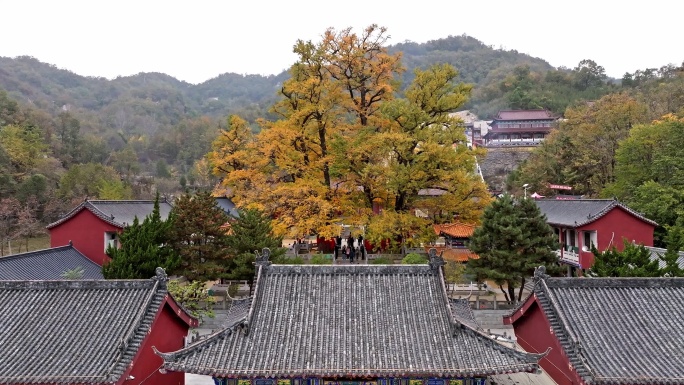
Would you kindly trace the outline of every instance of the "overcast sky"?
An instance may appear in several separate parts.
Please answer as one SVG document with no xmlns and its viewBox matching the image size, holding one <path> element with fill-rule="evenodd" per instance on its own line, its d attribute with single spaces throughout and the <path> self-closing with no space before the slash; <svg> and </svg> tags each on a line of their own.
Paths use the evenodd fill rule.
<svg viewBox="0 0 684 385">
<path fill-rule="evenodd" d="M 623 1 L 585 0 L 564 1 L 534 0 L 424 0 L 414 1 L 346 0 L 342 1 L 224 0 L 219 1 L 95 0 L 82 1 L 64 0 L 0 0 L 1 22 L 0 56 L 11 57 L 27 55 L 81 75 L 111 78 L 145 72 L 161 72 L 192 83 L 199 83 L 227 72 L 268 75 L 279 73 L 297 60 L 291 49 L 298 39 L 317 41 L 327 28 L 339 30 L 350 27 L 359 32 L 371 23 L 387 27 L 391 45 L 408 40 L 420 43 L 450 36 L 466 34 L 496 48 L 513 49 L 545 60 L 554 66 L 574 67 L 582 59 L 591 59 L 604 67 L 609 76 L 620 77 L 626 72 L 672 64 L 680 65 L 684 60 L 683 2 L 675 0 Z"/>
</svg>

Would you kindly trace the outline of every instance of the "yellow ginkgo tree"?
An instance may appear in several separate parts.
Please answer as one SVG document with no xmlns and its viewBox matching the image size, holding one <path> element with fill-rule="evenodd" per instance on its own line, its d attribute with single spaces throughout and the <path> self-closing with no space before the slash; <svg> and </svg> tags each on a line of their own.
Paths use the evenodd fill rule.
<svg viewBox="0 0 684 385">
<path fill-rule="evenodd" d="M 214 141 L 214 148 L 208 157 L 216 174 L 222 178 L 221 192 L 229 191 L 238 206 L 258 208 L 274 218 L 273 230 L 280 235 L 299 236 L 314 234 L 331 237 L 339 233 L 341 223 L 367 227 L 369 233 L 378 228 L 377 238 L 397 238 L 406 240 L 413 228 L 424 228 L 433 221 L 457 216 L 476 221 L 489 199 L 484 181 L 474 173 L 475 152 L 466 146 L 462 123 L 451 114 L 463 106 L 470 93 L 470 86 L 455 82 L 458 72 L 450 65 L 439 65 L 416 73 L 413 82 L 402 95 L 397 78 L 402 73 L 401 54 L 391 54 L 385 46 L 389 37 L 385 28 L 372 25 L 357 35 L 350 28 L 339 31 L 328 29 L 319 43 L 299 41 L 293 48 L 299 59 L 290 69 L 290 78 L 284 82 L 279 92 L 280 97 L 271 110 L 278 118 L 274 120 L 259 120 L 260 132 L 253 136 L 246 122 L 238 117 L 231 117 L 228 128 Z M 429 212 L 428 218 L 416 218 L 414 214 L 417 207 Z M 403 223 L 393 236 L 387 237 L 393 223 Z M 440 191 L 439 196 L 425 196 L 425 190 Z"/>
</svg>

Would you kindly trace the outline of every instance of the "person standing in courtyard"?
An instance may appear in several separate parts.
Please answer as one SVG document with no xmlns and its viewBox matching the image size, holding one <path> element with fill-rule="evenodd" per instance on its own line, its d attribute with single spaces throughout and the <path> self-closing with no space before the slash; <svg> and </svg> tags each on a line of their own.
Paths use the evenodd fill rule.
<svg viewBox="0 0 684 385">
<path fill-rule="evenodd" d="M 335 237 L 335 244 L 334 251 L 335 255 L 334 258 L 337 259 L 338 255 L 339 251 L 340 252 L 342 240 L 340 236 L 339 235 Z"/>
<path fill-rule="evenodd" d="M 359 235 L 357 240 L 358 242 L 358 247 L 359 253 L 358 257 L 360 261 L 361 260 L 365 259 L 366 250 L 363 242 L 363 236 L 361 235 Z"/>
</svg>

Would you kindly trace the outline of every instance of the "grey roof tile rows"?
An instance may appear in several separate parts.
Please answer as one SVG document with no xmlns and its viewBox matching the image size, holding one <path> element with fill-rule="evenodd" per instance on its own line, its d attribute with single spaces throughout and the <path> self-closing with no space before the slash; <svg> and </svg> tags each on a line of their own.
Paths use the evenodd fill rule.
<svg viewBox="0 0 684 385">
<path fill-rule="evenodd" d="M 217 205 L 227 214 L 235 218 L 239 218 L 239 213 L 237 208 L 235 204 L 234 204 L 232 200 L 226 197 L 217 197 L 216 200 Z"/>
<path fill-rule="evenodd" d="M 681 354 L 684 341 L 684 278 L 552 278 L 544 277 L 535 286 L 534 294 L 575 370 L 590 384 L 684 384 L 684 359 Z"/>
<path fill-rule="evenodd" d="M 439 271 L 426 265 L 403 266 L 369 265 L 305 266 L 261 265 L 254 299 L 249 310 L 239 306 L 235 314 L 241 314 L 230 327 L 180 351 L 161 354 L 168 370 L 232 378 L 281 377 L 411 377 L 426 376 L 483 377 L 491 374 L 536 371 L 541 356 L 521 352 L 502 345 L 464 323 L 455 323 L 454 319 L 463 319 L 469 316 L 458 311 L 458 304 L 450 307 Z"/>
<path fill-rule="evenodd" d="M 116 382 L 128 368 L 150 328 L 167 292 L 165 274 L 161 274 L 150 280 L 17 281 L 0 281 L 0 300 L 3 310 L 0 314 L 0 324 L 2 328 L 0 335 L 0 384 L 50 383 L 55 384 L 91 384 Z"/>
<path fill-rule="evenodd" d="M 231 306 L 221 323 L 224 329 L 232 326 L 245 319 L 247 316 L 251 307 L 252 301 L 252 296 L 247 298 L 232 300 Z"/>
<path fill-rule="evenodd" d="M 666 265 L 666 262 L 661 258 L 665 256 L 667 249 L 663 248 L 644 246 L 649 250 L 650 254 L 650 260 L 658 260 L 659 268 L 663 269 Z M 678 254 L 677 263 L 680 268 L 684 269 L 684 251 L 679 251 Z"/>
<path fill-rule="evenodd" d="M 602 217 L 615 207 L 619 207 L 638 218 L 650 224 L 657 225 L 656 223 L 624 205 L 616 200 L 608 199 L 586 199 L 568 200 L 546 199 L 535 200 L 535 202 L 547 219 L 548 224 L 573 227 L 581 226 L 592 222 Z"/>
<path fill-rule="evenodd" d="M 80 267 L 83 271 L 81 279 L 104 279 L 101 271 L 101 267 L 93 262 L 82 254 L 72 246 L 64 246 L 0 257 L 0 280 L 58 280 L 63 279 L 62 274 L 69 270 L 73 270 Z"/>
<path fill-rule="evenodd" d="M 503 110 L 499 111 L 495 119 L 496 120 L 554 120 L 558 117 L 553 116 L 550 111 L 541 109 L 539 110 Z"/>
<path fill-rule="evenodd" d="M 80 212 L 83 209 L 87 209 L 104 221 L 118 227 L 124 227 L 133 223 L 135 216 L 141 223 L 146 216 L 152 213 L 154 206 L 154 200 L 86 200 L 63 216 L 58 220 L 48 225 L 47 228 L 49 229 L 63 223 Z M 160 215 L 163 220 L 167 218 L 173 205 L 165 201 L 160 201 Z"/>
<path fill-rule="evenodd" d="M 482 330 L 480 326 L 476 320 L 468 299 L 450 299 L 449 302 L 450 308 L 454 317 L 457 321 L 470 327 L 478 330 Z"/>
</svg>

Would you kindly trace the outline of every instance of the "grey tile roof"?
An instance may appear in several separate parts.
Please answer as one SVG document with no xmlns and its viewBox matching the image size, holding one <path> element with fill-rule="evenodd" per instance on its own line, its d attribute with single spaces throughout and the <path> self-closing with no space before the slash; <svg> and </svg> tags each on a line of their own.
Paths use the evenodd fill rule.
<svg viewBox="0 0 684 385">
<path fill-rule="evenodd" d="M 668 249 L 654 247 L 644 246 L 649 250 L 650 254 L 650 260 L 658 260 L 660 269 L 664 268 L 667 264 L 661 258 L 664 256 Z M 684 251 L 679 251 L 678 256 L 677 262 L 680 268 L 684 269 Z"/>
<path fill-rule="evenodd" d="M 546 373 L 542 371 L 539 373 L 518 373 L 489 376 L 489 383 L 493 385 L 557 385 L 555 381 Z"/>
<path fill-rule="evenodd" d="M 543 110 L 503 110 L 499 111 L 495 119 L 496 120 L 553 120 L 557 119 L 550 111 L 541 109 Z"/>
<path fill-rule="evenodd" d="M 225 316 L 225 320 L 222 320 L 221 325 L 225 328 L 231 327 L 246 318 L 249 312 L 252 302 L 252 297 L 247 297 L 249 298 L 236 299 L 231 302 L 231 306 L 229 310 Z"/>
<path fill-rule="evenodd" d="M 545 199 L 534 200 L 543 214 L 546 215 L 548 224 L 573 227 L 581 226 L 592 222 L 602 217 L 615 208 L 619 207 L 636 217 L 655 226 L 657 223 L 647 218 L 617 201 L 610 199 L 589 199 L 567 200 Z"/>
<path fill-rule="evenodd" d="M 216 200 L 218 206 L 227 214 L 235 218 L 236 218 L 240 215 L 239 214 L 235 204 L 232 201 L 232 200 L 226 197 L 217 197 Z"/>
<path fill-rule="evenodd" d="M 525 371 L 537 371 L 540 356 L 517 351 L 503 345 L 469 326 L 470 321 L 458 322 L 470 316 L 458 310 L 460 306 L 447 298 L 440 270 L 428 265 L 347 265 L 323 266 L 301 265 L 295 266 L 272 265 L 259 267 L 255 294 L 249 311 L 240 310 L 241 316 L 228 328 L 206 339 L 177 352 L 161 353 L 166 369 L 222 377 L 361 377 L 365 376 L 408 377 L 432 376 L 474 377 Z"/>
<path fill-rule="evenodd" d="M 56 221 L 46 226 L 49 229 L 63 223 L 77 214 L 83 209 L 87 209 L 104 221 L 115 226 L 122 228 L 133 223 L 134 218 L 137 216 L 140 222 L 148 215 L 152 213 L 154 205 L 154 200 L 86 200 Z M 165 201 L 160 201 L 160 215 L 163 220 L 167 218 L 173 205 Z"/>
<path fill-rule="evenodd" d="M 48 383 L 53 384 L 83 384 L 112 383 L 118 381 L 131 363 L 167 295 L 165 274 L 162 269 L 157 277 L 147 280 L 92 280 L 70 281 L 0 281 L 0 303 L 2 307 L 0 314 L 0 384 Z"/>
<path fill-rule="evenodd" d="M 570 362 L 581 377 L 589 384 L 684 384 L 684 360 L 681 353 L 684 342 L 684 278 L 552 278 L 545 276 L 537 281 L 533 295 L 550 322 L 554 334 L 561 344 Z"/>
<path fill-rule="evenodd" d="M 480 326 L 476 320 L 468 299 L 456 299 L 450 298 L 449 303 L 452 313 L 456 320 L 462 323 L 467 325 L 473 329 L 482 330 Z"/>
<path fill-rule="evenodd" d="M 58 280 L 63 279 L 62 273 L 69 270 L 73 270 L 79 267 L 84 271 L 81 279 L 104 279 L 101 271 L 101 267 L 90 260 L 73 247 L 69 245 L 30 252 L 0 257 L 0 280 Z"/>
</svg>

